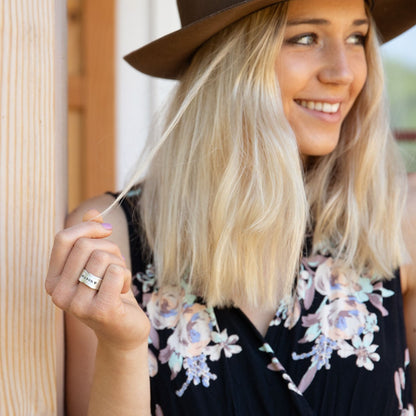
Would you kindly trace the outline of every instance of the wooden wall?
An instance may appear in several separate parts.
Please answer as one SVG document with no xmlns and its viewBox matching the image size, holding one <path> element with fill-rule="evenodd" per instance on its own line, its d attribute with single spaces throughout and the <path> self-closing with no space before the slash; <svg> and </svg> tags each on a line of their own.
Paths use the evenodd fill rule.
<svg viewBox="0 0 416 416">
<path fill-rule="evenodd" d="M 68 155 L 69 209 L 71 210 L 83 200 L 106 191 L 114 189 L 115 175 L 115 40 L 115 0 L 67 0 L 68 16 Z"/>
<path fill-rule="evenodd" d="M 0 5 L 0 257 L 0 415 L 11 416 L 55 415 L 61 413 L 62 371 L 62 316 L 54 308 L 44 289 L 44 283 L 53 236 L 63 223 L 66 203 L 66 113 L 65 2 L 61 0 L 1 0 Z"/>
</svg>

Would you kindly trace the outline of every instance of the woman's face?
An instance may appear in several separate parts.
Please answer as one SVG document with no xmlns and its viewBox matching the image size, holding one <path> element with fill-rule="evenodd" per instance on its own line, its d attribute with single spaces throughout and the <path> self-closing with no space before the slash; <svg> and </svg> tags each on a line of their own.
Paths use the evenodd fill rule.
<svg viewBox="0 0 416 416">
<path fill-rule="evenodd" d="M 275 65 L 275 69 L 280 86 L 285 114 L 296 136 L 299 149 L 302 156 L 327 154 L 333 151 L 339 140 L 341 125 L 363 87 L 367 76 L 367 66 L 364 46 L 369 26 L 364 4 L 364 0 L 290 0 L 288 8 L 288 20 L 281 51 Z"/>
</svg>

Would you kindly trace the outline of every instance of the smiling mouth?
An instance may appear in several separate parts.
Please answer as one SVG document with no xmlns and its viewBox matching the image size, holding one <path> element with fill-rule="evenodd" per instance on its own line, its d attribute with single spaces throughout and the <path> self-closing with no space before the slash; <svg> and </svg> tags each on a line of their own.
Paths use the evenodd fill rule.
<svg viewBox="0 0 416 416">
<path fill-rule="evenodd" d="M 338 112 L 340 107 L 340 103 L 334 103 L 334 104 L 326 102 L 309 101 L 305 100 L 295 100 L 296 103 L 301 106 L 310 110 L 312 110 L 330 114 L 333 114 Z"/>
</svg>

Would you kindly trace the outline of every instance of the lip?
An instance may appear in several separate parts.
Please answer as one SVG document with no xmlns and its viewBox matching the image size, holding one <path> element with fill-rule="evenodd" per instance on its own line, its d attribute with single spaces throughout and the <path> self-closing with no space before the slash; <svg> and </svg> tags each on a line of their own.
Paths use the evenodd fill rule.
<svg viewBox="0 0 416 416">
<path fill-rule="evenodd" d="M 309 115 L 322 121 L 333 123 L 339 123 L 342 119 L 342 114 L 341 109 L 343 100 L 331 98 L 323 99 L 306 99 L 295 99 L 294 101 L 297 106 L 298 107 Z M 333 113 L 329 113 L 313 109 L 308 108 L 301 105 L 301 101 L 312 101 L 316 103 L 328 103 L 332 105 L 335 104 L 340 104 L 338 111 Z"/>
</svg>

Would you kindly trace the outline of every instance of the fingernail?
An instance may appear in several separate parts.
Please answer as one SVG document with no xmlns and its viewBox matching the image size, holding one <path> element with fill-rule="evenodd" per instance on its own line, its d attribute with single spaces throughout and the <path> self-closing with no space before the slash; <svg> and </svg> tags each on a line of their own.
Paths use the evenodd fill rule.
<svg viewBox="0 0 416 416">
<path fill-rule="evenodd" d="M 101 225 L 107 230 L 112 230 L 112 225 L 108 223 L 102 223 Z"/>
</svg>

